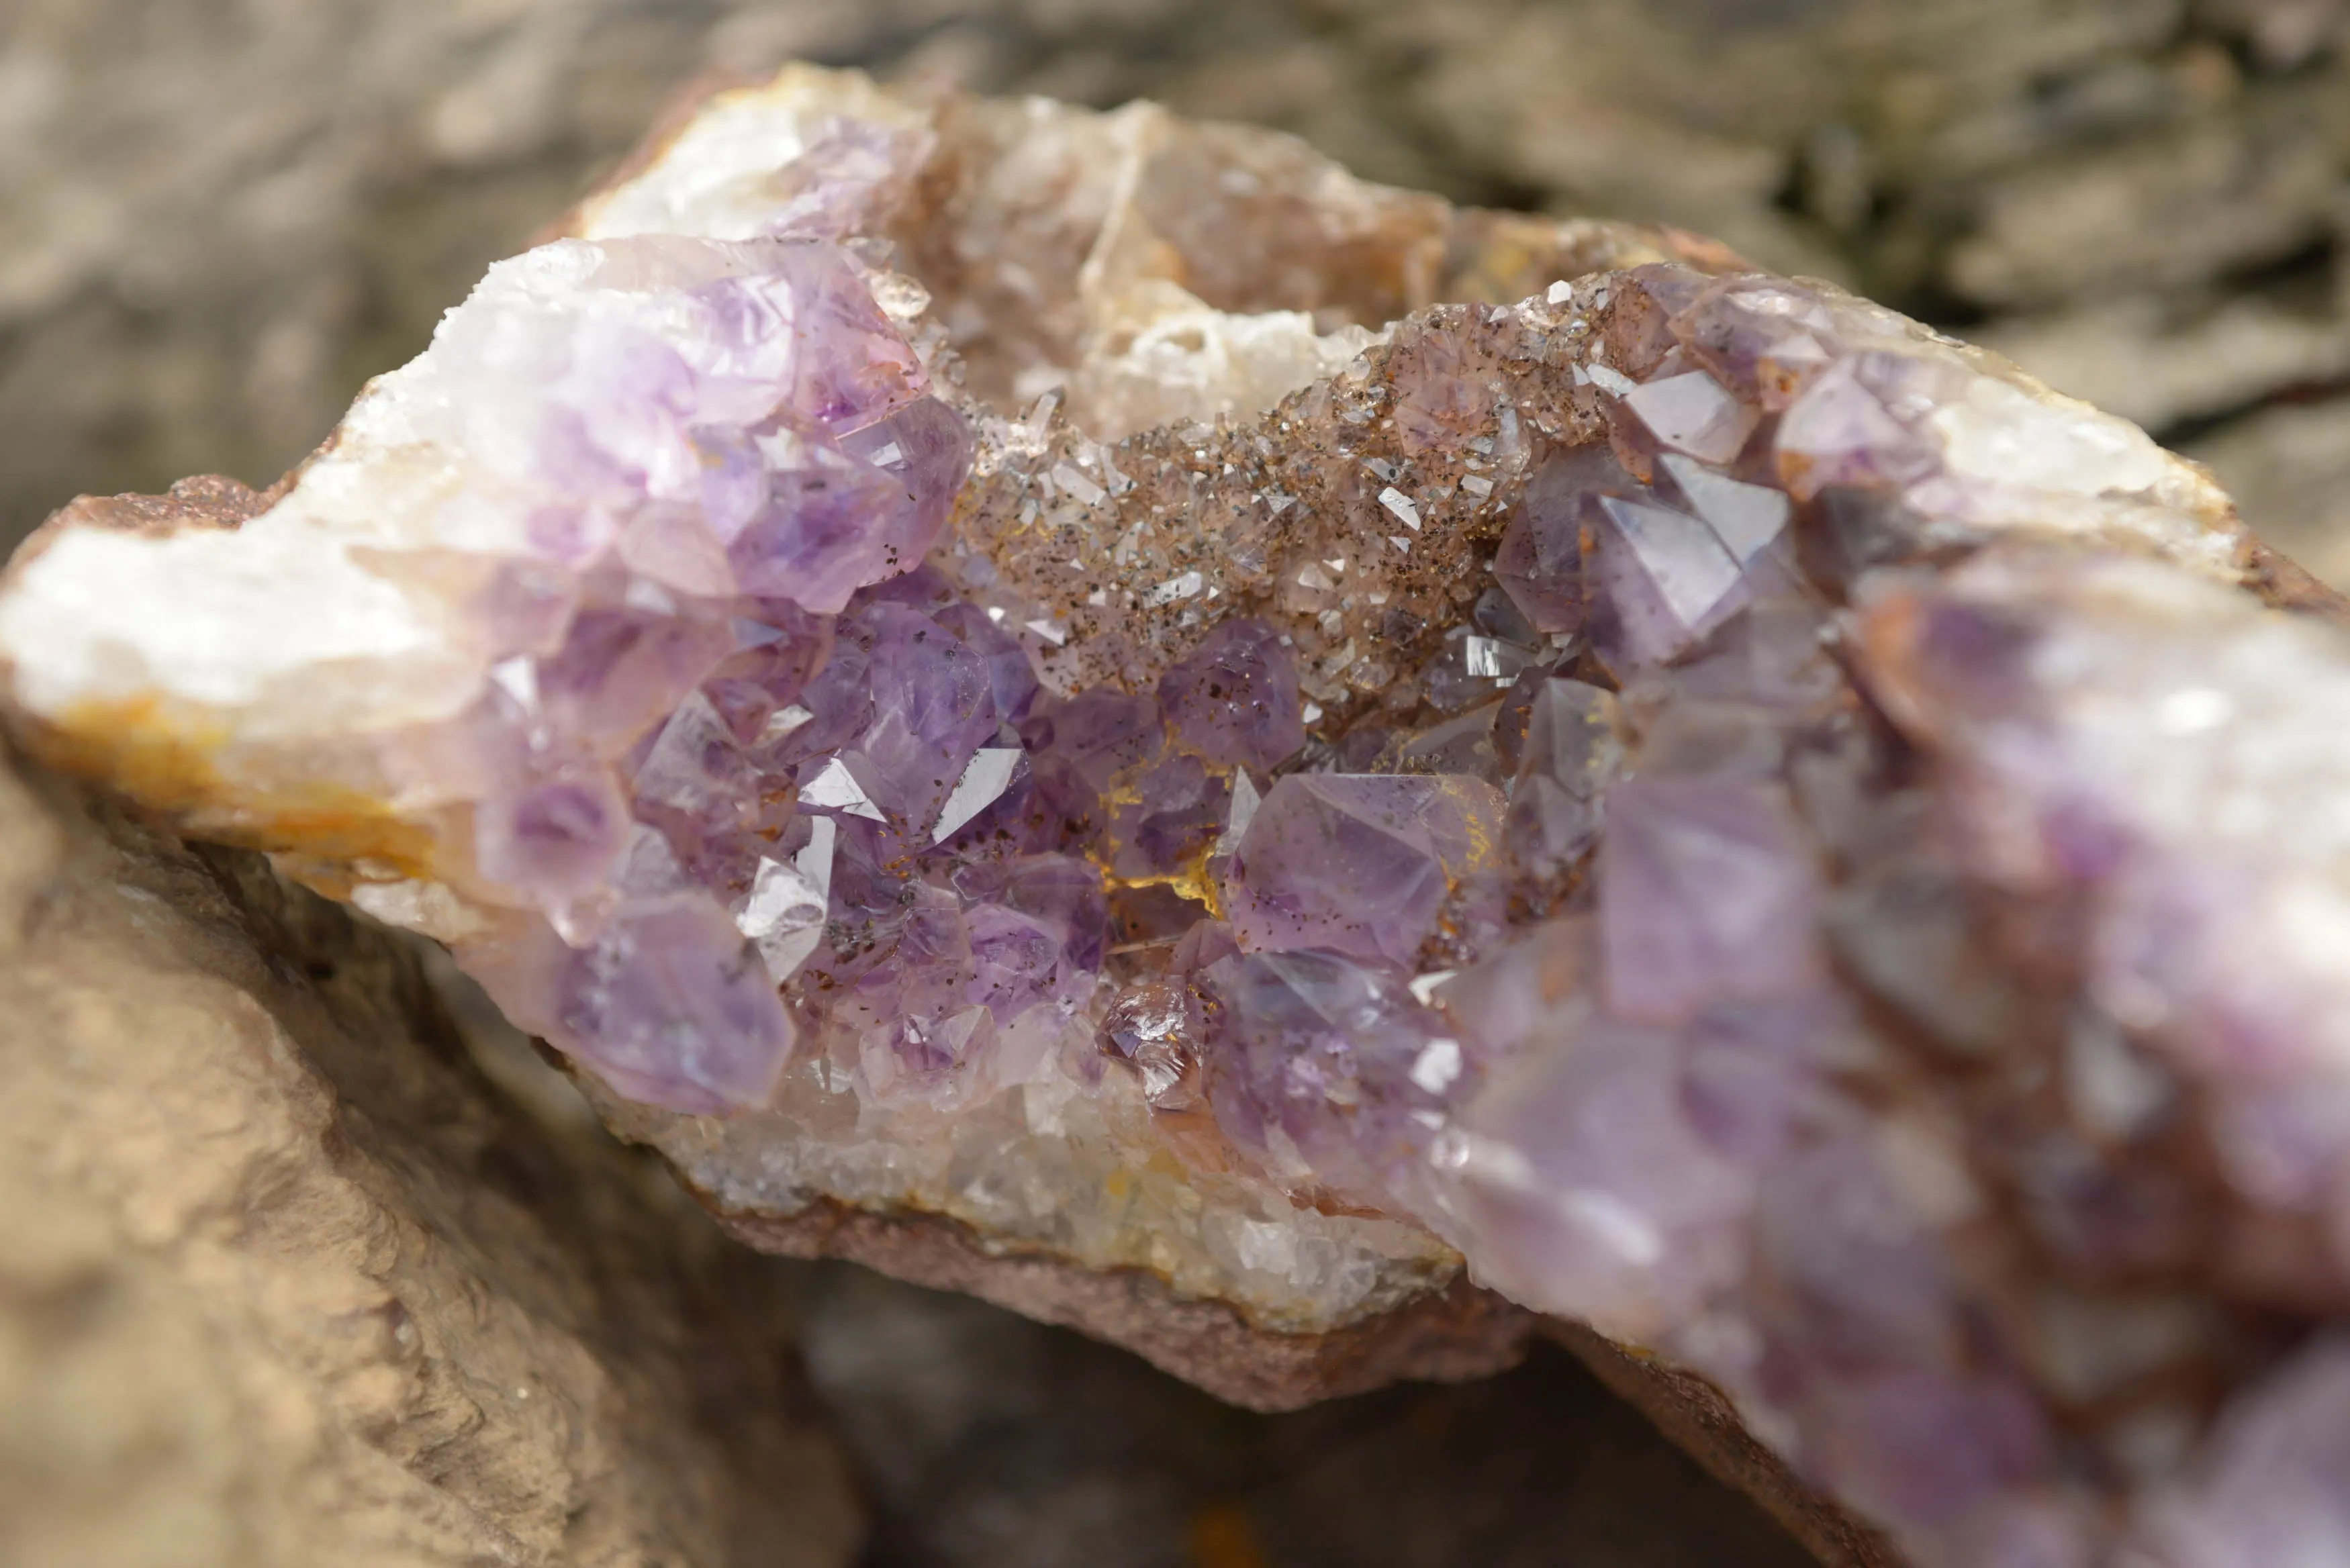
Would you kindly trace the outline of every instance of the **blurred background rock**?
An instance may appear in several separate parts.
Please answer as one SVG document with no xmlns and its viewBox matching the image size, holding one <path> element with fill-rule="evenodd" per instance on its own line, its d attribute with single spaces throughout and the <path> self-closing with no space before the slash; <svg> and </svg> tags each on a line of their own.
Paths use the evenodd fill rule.
<svg viewBox="0 0 2350 1568">
<path fill-rule="evenodd" d="M 1772 266 L 1827 275 L 1981 340 L 2218 465 L 2258 524 L 2327 574 L 2350 572 L 2350 0 L 0 0 L 0 525 L 13 537 L 78 491 L 145 490 L 208 468 L 265 483 L 317 442 L 365 377 L 405 360 L 491 258 L 512 252 L 629 145 L 679 82 L 710 67 L 756 72 L 792 56 L 1104 104 L 1149 94 L 1186 111 L 1284 126 L 1372 176 L 1474 201 L 1669 220 L 1722 236 Z"/>
<path fill-rule="evenodd" d="M 265 482 L 316 442 L 365 377 L 404 360 L 491 258 L 512 251 L 633 140 L 678 82 L 712 66 L 754 72 L 793 56 L 1110 105 L 1134 96 L 1294 130 L 1368 174 L 1469 200 L 1670 220 L 1727 238 L 1769 265 L 1827 275 L 2008 350 L 2062 387 L 2130 416 L 2218 465 L 2260 524 L 2324 572 L 2350 576 L 2350 0 L 0 0 L 0 526 L 18 534 L 78 490 L 152 489 L 196 469 Z"/>
<path fill-rule="evenodd" d="M 872 1535 L 858 1568 L 1806 1568 L 1811 1556 L 1742 1498 L 1714 1484 L 1561 1348 L 1542 1343 L 1515 1372 L 1469 1386 L 1408 1385 L 1275 1417 L 1233 1410 L 1117 1351 L 963 1298 L 936 1295 L 840 1264 L 803 1272 L 797 1319 L 808 1372 L 864 1478 Z"/>
<path fill-rule="evenodd" d="M 1293 130 L 1367 174 L 1470 201 L 1671 221 L 1728 239 L 1767 265 L 1829 276 L 1989 344 L 2214 464 L 2260 527 L 2320 573 L 2350 585 L 2350 0 L 0 0 L 0 536 L 10 542 L 77 492 L 150 491 L 203 470 L 265 483 L 318 441 L 364 379 L 409 358 L 492 258 L 513 252 L 632 142 L 679 83 L 711 67 L 754 73 L 793 56 L 1110 105 L 1132 97 Z M 879 1565 L 1419 1564 L 1793 1564 L 1795 1551 L 1550 1350 L 1510 1378 L 1464 1389 L 1402 1389 L 1286 1418 L 1244 1417 L 1074 1336 L 840 1270 L 794 1273 L 810 1367 L 864 1473 Z"/>
</svg>

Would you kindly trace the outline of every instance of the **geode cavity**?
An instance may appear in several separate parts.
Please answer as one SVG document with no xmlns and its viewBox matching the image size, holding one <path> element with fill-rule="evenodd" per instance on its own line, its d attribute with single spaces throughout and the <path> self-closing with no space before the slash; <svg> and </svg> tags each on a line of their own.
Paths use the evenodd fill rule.
<svg viewBox="0 0 2350 1568">
<path fill-rule="evenodd" d="M 1920 1563 L 2232 1568 L 2350 1559 L 2350 864 L 2336 784 L 2350 751 L 2350 649 L 2199 471 L 1999 361 L 1825 286 L 1766 276 L 1688 235 L 1474 213 L 1356 182 L 1284 139 L 1167 118 L 886 95 L 857 78 L 796 71 L 711 100 L 547 245 L 495 267 L 417 361 L 369 387 L 331 444 L 276 493 L 76 504 L 22 555 L 0 603 L 13 704 L 32 743 L 389 920 L 443 940 L 514 1019 L 569 1056 L 615 1126 L 658 1147 L 746 1233 L 952 1228 L 952 1278 L 1124 1337 L 1182 1366 L 1181 1335 L 1236 1332 L 1334 1345 L 1431 1300 L 1490 1339 L 1459 1275 L 1709 1378 L 1758 1438 Z M 1031 1298 L 985 1283 L 992 1256 L 1102 1282 Z M 1507 1350 L 1421 1348 L 1380 1366 L 1467 1372 Z"/>
</svg>

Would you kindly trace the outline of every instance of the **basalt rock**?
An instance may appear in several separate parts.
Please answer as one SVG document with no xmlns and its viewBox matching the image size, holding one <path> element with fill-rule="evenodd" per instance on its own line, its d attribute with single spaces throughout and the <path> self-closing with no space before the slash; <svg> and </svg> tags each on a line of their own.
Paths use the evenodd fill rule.
<svg viewBox="0 0 2350 1568">
<path fill-rule="evenodd" d="M 1400 1374 L 1462 1376 L 1507 1359 L 1536 1313 L 1589 1326 L 1690 1430 L 1848 1561 L 2194 1567 L 2319 1559 L 2350 1536 L 2338 1486 L 2349 1282 L 2349 862 L 2332 805 L 2350 660 L 2328 597 L 2254 543 L 2202 471 L 1993 358 L 1824 285 L 1773 277 L 1685 234 L 1479 213 L 1359 183 L 1284 139 L 1167 118 L 879 93 L 860 78 L 799 70 L 701 105 L 537 250 L 495 267 L 418 361 L 373 385 L 329 446 L 276 493 L 79 504 L 28 546 L 0 600 L 13 702 L 30 743 L 378 916 L 442 940 L 515 1022 L 566 1054 L 613 1127 L 660 1149 L 738 1233 L 785 1251 L 837 1250 L 1112 1336 L 1229 1395 L 1273 1405 Z"/>
</svg>

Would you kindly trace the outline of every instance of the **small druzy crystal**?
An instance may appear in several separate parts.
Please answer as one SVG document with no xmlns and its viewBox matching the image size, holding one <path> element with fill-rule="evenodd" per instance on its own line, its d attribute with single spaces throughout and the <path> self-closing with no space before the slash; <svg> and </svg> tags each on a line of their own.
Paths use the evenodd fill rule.
<svg viewBox="0 0 2350 1568">
<path fill-rule="evenodd" d="M 1239 1398 L 1301 1398 L 1262 1367 L 1331 1363 L 1485 1286 L 1701 1376 L 1792 1469 L 1927 1568 L 2241 1568 L 2340 1559 L 2350 1303 L 2350 643 L 2316 594 L 2247 536 L 2203 473 L 2002 363 L 1825 286 L 1770 277 L 1685 234 L 1471 213 L 1356 182 L 1289 140 L 1166 117 L 891 95 L 857 78 L 803 70 L 715 99 L 548 245 L 496 266 L 416 362 L 373 385 L 328 449 L 266 498 L 218 483 L 68 510 L 15 564 L 0 600 L 12 711 L 32 746 L 452 950 L 515 1021 L 568 1056 L 613 1126 L 660 1148 L 734 1228 L 769 1246 L 842 1249 L 1131 1342 Z M 1416 1325 L 1389 1344 L 1452 1376 L 1507 1354 Z"/>
</svg>

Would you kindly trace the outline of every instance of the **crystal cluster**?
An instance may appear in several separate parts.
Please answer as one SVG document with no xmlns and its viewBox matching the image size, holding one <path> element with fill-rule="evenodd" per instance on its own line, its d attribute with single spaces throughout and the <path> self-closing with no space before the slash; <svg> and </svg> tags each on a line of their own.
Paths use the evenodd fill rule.
<svg viewBox="0 0 2350 1568">
<path fill-rule="evenodd" d="M 785 1214 L 816 1201 L 949 1215 L 1000 1245 L 1154 1274 L 1277 1332 L 1321 1332 L 1404 1303 L 1454 1272 L 1700 1373 L 1799 1470 L 1926 1565 L 2248 1567 L 2350 1557 L 2350 822 L 2328 788 L 2350 756 L 2350 641 L 2262 603 L 2262 558 L 2200 472 L 2003 364 L 1824 286 L 1765 277 L 1686 237 L 1475 215 L 1354 183 L 1282 140 L 1123 113 L 891 99 L 856 78 L 802 72 L 715 102 L 555 244 L 497 267 L 414 365 L 376 384 L 292 487 L 233 530 L 139 531 L 88 503 L 18 563 L 0 606 L 15 704 L 34 743 L 452 949 L 514 1018 L 577 1062 L 617 1127 L 659 1146 L 721 1207 Z"/>
</svg>

